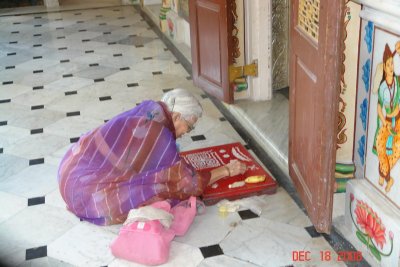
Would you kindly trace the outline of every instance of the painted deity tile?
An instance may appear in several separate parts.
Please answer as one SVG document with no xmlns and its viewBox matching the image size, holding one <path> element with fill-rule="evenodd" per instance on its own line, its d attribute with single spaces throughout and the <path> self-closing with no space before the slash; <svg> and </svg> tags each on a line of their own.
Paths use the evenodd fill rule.
<svg viewBox="0 0 400 267">
<path fill-rule="evenodd" d="M 392 201 L 400 207 L 400 184 L 397 178 L 400 174 L 400 164 L 397 162 L 400 157 L 400 138 L 397 133 L 400 133 L 400 114 L 398 110 L 400 103 L 400 76 L 395 75 L 400 72 L 400 36 L 383 29 L 375 26 L 373 36 L 373 56 L 371 61 L 367 60 L 362 69 L 367 69 L 363 74 L 364 86 L 368 85 L 367 90 L 369 94 L 369 100 L 367 124 L 367 131 L 365 153 L 365 178 L 369 180 L 375 187 Z M 396 47 L 399 47 L 398 53 Z"/>
</svg>

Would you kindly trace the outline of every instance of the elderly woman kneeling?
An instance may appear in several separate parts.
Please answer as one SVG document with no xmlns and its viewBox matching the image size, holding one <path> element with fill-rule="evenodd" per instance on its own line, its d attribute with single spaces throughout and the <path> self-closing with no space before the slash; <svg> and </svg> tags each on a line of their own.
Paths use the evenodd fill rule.
<svg viewBox="0 0 400 267">
<path fill-rule="evenodd" d="M 197 172 L 181 158 L 177 149 L 176 139 L 191 131 L 202 114 L 202 107 L 196 98 L 190 93 L 183 89 L 175 89 L 165 94 L 160 102 L 148 100 L 143 102 L 134 108 L 115 117 L 103 125 L 82 136 L 79 141 L 70 148 L 62 160 L 58 172 L 58 178 L 61 194 L 67 205 L 68 209 L 82 219 L 100 225 L 106 225 L 124 222 L 130 209 L 150 204 L 159 200 L 172 199 L 183 200 L 193 196 L 201 195 L 206 186 L 225 176 L 232 176 L 245 172 L 245 165 L 237 161 L 233 161 L 227 165 L 209 172 Z"/>
</svg>

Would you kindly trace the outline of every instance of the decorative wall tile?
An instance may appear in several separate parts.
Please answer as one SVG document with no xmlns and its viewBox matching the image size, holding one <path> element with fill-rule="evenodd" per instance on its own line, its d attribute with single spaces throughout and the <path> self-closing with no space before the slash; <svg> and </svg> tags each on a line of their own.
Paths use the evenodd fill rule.
<svg viewBox="0 0 400 267">
<path fill-rule="evenodd" d="M 379 266 L 396 266 L 399 264 L 400 248 L 400 211 L 392 204 L 388 203 L 384 197 L 377 194 L 376 189 L 364 179 L 352 180 L 347 184 L 346 199 L 346 208 L 345 219 L 347 228 L 352 230 L 352 240 L 357 240 L 353 244 L 361 254 L 369 253 Z M 370 265 L 375 265 L 371 261 Z"/>
</svg>

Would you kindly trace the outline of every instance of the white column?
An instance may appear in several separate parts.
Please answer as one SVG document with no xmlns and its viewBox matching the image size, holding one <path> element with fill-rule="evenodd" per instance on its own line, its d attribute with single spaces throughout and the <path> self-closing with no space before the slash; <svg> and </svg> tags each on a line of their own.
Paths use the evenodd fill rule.
<svg viewBox="0 0 400 267">
<path fill-rule="evenodd" d="M 258 61 L 258 77 L 250 78 L 249 83 L 249 87 L 251 91 L 250 96 L 254 101 L 269 100 L 272 98 L 272 84 L 271 51 L 271 33 L 272 27 L 271 10 L 272 0 L 245 0 L 245 29 L 246 34 L 245 38 L 246 54 L 246 64 L 249 64 L 256 60 Z"/>
</svg>

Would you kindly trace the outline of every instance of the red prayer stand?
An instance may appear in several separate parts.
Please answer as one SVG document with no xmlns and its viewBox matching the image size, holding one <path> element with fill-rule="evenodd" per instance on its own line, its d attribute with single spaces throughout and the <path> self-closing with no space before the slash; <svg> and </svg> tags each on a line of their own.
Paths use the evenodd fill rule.
<svg viewBox="0 0 400 267">
<path fill-rule="evenodd" d="M 232 160 L 236 159 L 246 164 L 247 170 L 244 174 L 240 174 L 236 176 L 223 178 L 213 184 L 208 186 L 203 193 L 202 198 L 206 205 L 211 205 L 217 203 L 219 200 L 224 199 L 232 200 L 255 195 L 268 194 L 273 194 L 276 192 L 278 185 L 276 181 L 261 167 L 242 144 L 238 142 L 239 143 L 234 143 L 182 152 L 180 154 L 185 161 L 199 171 L 211 171 L 211 170 L 227 164 Z M 262 175 L 266 177 L 265 181 L 257 183 L 247 183 L 243 186 L 239 187 L 229 188 L 229 185 L 239 181 L 244 181 L 248 176 Z"/>
</svg>

